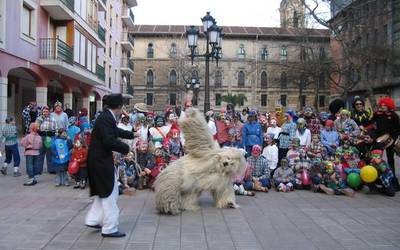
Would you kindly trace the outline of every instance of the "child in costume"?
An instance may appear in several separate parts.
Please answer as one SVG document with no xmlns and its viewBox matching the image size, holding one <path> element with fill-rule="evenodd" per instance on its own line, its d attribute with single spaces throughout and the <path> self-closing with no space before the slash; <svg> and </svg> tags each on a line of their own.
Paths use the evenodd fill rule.
<svg viewBox="0 0 400 250">
<path fill-rule="evenodd" d="M 25 186 L 32 186 L 36 184 L 37 182 L 35 175 L 38 174 L 38 159 L 40 151 L 43 145 L 42 144 L 42 140 L 41 136 L 37 134 L 39 127 L 37 123 L 31 123 L 30 126 L 30 133 L 23 138 L 22 137 L 21 144 L 24 148 L 25 146 L 26 167 L 26 171 L 29 179 L 28 180 L 24 185 Z"/>
<path fill-rule="evenodd" d="M 300 158 L 299 156 L 300 142 L 299 138 L 293 138 L 291 142 L 291 145 L 289 150 L 287 153 L 286 158 L 288 159 L 289 167 L 293 168 L 296 160 L 299 160 Z"/>
<path fill-rule="evenodd" d="M 180 138 L 180 133 L 179 129 L 174 127 L 174 125 L 172 125 L 172 127 L 168 135 L 168 144 L 169 152 L 168 152 L 171 158 L 171 160 L 175 160 L 180 158 L 183 154 L 183 149 L 182 144 Z"/>
<path fill-rule="evenodd" d="M 388 196 L 394 196 L 396 191 L 396 187 L 395 182 L 394 175 L 388 164 L 382 159 L 383 155 L 383 150 L 377 149 L 371 151 L 371 156 L 370 165 L 374 166 L 377 169 L 378 173 L 378 178 L 376 182 L 371 184 L 367 185 L 371 189 L 378 187 L 381 192 Z"/>
<path fill-rule="evenodd" d="M 354 172 L 359 174 L 360 171 L 358 167 L 360 161 L 359 156 L 359 152 L 356 147 L 351 146 L 349 140 L 345 140 L 343 145 L 339 147 L 336 151 L 336 158 L 335 165 L 339 166 L 339 171 L 344 171 L 347 175 Z"/>
<path fill-rule="evenodd" d="M 320 138 L 319 134 L 313 134 L 311 143 L 307 148 L 307 156 L 311 159 L 309 160 L 313 160 L 316 158 L 320 158 L 320 159 L 324 158 L 326 154 L 326 150 L 322 143 L 320 142 Z"/>
<path fill-rule="evenodd" d="M 325 123 L 325 129 L 321 131 L 320 138 L 321 136 L 321 142 L 324 146 L 326 148 L 328 156 L 329 155 L 334 155 L 334 154 L 336 150 L 339 145 L 339 133 L 335 130 L 334 129 L 334 122 L 331 120 L 327 120 Z"/>
<path fill-rule="evenodd" d="M 347 185 L 346 180 L 343 179 L 341 173 L 336 167 L 333 163 L 333 162 L 328 161 L 324 163 L 325 167 L 322 179 L 322 181 L 319 185 L 320 189 L 327 194 L 331 195 L 335 194 L 338 195 L 342 194 L 353 197 L 355 193 L 353 189 L 349 188 Z"/>
<path fill-rule="evenodd" d="M 56 177 L 55 181 L 57 187 L 62 185 L 69 186 L 69 182 L 67 173 L 67 169 L 68 165 L 71 155 L 70 150 L 72 146 L 71 140 L 67 140 L 67 134 L 65 129 L 61 127 L 58 131 L 57 136 L 53 139 L 50 147 L 53 165 L 56 172 Z"/>
<path fill-rule="evenodd" d="M 169 146 L 168 138 L 166 138 L 162 144 L 158 142 L 156 142 L 155 147 L 155 151 L 154 156 L 155 154 L 155 167 L 151 169 L 151 172 L 149 176 L 150 177 L 148 185 L 151 187 L 154 181 L 160 172 L 165 168 L 166 168 L 170 161 Z"/>
<path fill-rule="evenodd" d="M 118 163 L 119 175 L 119 180 L 121 185 L 119 187 L 119 193 L 122 194 L 132 195 L 135 193 L 135 189 L 138 185 L 139 179 L 138 173 L 136 172 L 134 160 L 134 155 L 131 151 L 124 157 L 119 157 Z"/>
<path fill-rule="evenodd" d="M 75 184 L 74 189 L 78 189 L 79 188 L 83 189 L 86 187 L 88 175 L 86 165 L 88 151 L 86 146 L 84 142 L 78 138 L 77 138 L 74 143 L 74 147 L 72 151 L 72 156 L 70 160 L 71 161 L 77 161 L 79 165 L 79 169 L 77 174 L 75 175 L 75 179 L 76 183 Z"/>
<path fill-rule="evenodd" d="M 245 179 L 244 188 L 247 190 L 252 190 L 266 192 L 271 188 L 270 175 L 270 170 L 268 167 L 266 159 L 261 155 L 261 147 L 258 145 L 252 145 L 251 156 L 249 156 L 247 160 L 247 164 L 252 168 L 251 175 L 249 178 Z"/>
<path fill-rule="evenodd" d="M 262 156 L 266 159 L 267 163 L 267 167 L 269 168 L 271 173 L 270 177 L 272 178 L 273 174 L 273 173 L 277 167 L 278 163 L 278 147 L 275 145 L 274 134 L 267 134 L 266 139 L 266 146 L 263 150 Z"/>
<path fill-rule="evenodd" d="M 295 188 L 298 189 L 302 189 L 310 187 L 311 183 L 310 174 L 309 174 L 311 166 L 311 162 L 308 158 L 305 150 L 303 149 L 299 149 L 299 159 L 295 161 L 294 165 L 295 181 Z"/>
<path fill-rule="evenodd" d="M 274 173 L 274 181 L 276 189 L 279 192 L 286 192 L 293 191 L 294 189 L 294 182 L 295 184 L 294 174 L 292 168 L 290 168 L 288 164 L 288 160 L 284 157 L 280 162 L 280 167 L 277 168 Z"/>
<path fill-rule="evenodd" d="M 156 165 L 155 160 L 155 155 L 150 152 L 149 151 L 149 146 L 147 142 L 145 141 L 139 140 L 137 143 L 136 161 L 139 165 L 139 166 L 142 170 L 140 177 L 139 175 L 139 180 L 138 189 L 148 188 L 148 183 L 151 177 L 152 170 L 155 166 Z"/>
</svg>

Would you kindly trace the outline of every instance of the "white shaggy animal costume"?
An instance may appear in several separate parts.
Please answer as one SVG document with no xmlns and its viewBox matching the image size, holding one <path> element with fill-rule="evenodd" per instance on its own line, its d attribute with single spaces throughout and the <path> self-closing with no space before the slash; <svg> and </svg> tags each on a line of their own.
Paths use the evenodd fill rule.
<svg viewBox="0 0 400 250">
<path fill-rule="evenodd" d="M 186 140 L 185 147 L 186 155 L 176 161 L 172 162 L 168 167 L 159 174 L 154 184 L 155 192 L 156 208 L 160 213 L 173 214 L 177 214 L 183 210 L 195 210 L 199 209 L 198 199 L 203 191 L 210 191 L 217 208 L 239 207 L 235 201 L 235 196 L 232 184 L 232 178 L 243 170 L 245 166 L 245 160 L 243 150 L 232 148 L 220 148 L 217 143 L 213 140 L 204 117 L 197 109 L 192 108 L 186 111 L 185 117 L 179 120 L 179 125 L 185 135 Z"/>
</svg>

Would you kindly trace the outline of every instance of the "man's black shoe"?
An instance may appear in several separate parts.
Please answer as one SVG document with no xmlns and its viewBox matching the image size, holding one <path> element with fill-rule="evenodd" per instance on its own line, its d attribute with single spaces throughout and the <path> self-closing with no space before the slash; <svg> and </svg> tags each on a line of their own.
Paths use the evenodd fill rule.
<svg viewBox="0 0 400 250">
<path fill-rule="evenodd" d="M 117 238 L 125 237 L 126 235 L 126 234 L 118 231 L 110 234 L 103 234 L 102 232 L 102 236 L 104 237 Z"/>
<path fill-rule="evenodd" d="M 86 226 L 92 228 L 97 229 L 101 229 L 102 227 L 102 226 L 98 224 L 99 225 L 87 225 L 86 223 Z"/>
</svg>

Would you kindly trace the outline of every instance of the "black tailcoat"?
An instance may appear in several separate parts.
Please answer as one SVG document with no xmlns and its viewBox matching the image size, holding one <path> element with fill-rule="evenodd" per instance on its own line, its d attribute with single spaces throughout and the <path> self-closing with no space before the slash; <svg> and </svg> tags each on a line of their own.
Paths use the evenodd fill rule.
<svg viewBox="0 0 400 250">
<path fill-rule="evenodd" d="M 114 175 L 115 171 L 113 159 L 113 150 L 126 155 L 129 151 L 129 146 L 117 138 L 133 139 L 134 137 L 133 132 L 125 131 L 117 127 L 116 122 L 110 110 L 105 109 L 96 120 L 92 133 L 88 153 L 87 166 L 91 196 L 97 195 L 101 198 L 107 198 L 112 192 L 114 184 Z"/>
</svg>

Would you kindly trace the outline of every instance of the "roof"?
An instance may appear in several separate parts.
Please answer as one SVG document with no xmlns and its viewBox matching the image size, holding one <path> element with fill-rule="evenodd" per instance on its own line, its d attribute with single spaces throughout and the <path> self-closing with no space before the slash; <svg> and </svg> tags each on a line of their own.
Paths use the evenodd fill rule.
<svg viewBox="0 0 400 250">
<path fill-rule="evenodd" d="M 290 28 L 268 27 L 255 27 L 233 26 L 222 26 L 225 37 L 244 36 L 263 36 L 286 37 L 293 37 L 303 35 L 307 33 L 310 37 L 329 38 L 331 32 L 327 29 L 300 29 Z M 133 33 L 136 35 L 182 35 L 189 29 L 190 25 L 139 25 L 134 25 Z M 201 25 L 196 27 L 202 32 L 203 29 Z"/>
</svg>

